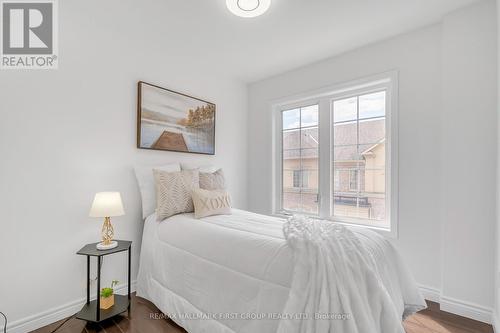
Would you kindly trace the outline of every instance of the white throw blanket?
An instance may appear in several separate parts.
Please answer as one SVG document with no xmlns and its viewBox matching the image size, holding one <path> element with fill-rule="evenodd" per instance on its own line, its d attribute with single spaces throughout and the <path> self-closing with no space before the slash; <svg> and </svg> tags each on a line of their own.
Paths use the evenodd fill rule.
<svg viewBox="0 0 500 333">
<path fill-rule="evenodd" d="M 283 312 L 288 315 L 280 322 L 278 333 L 403 333 L 402 318 L 426 307 L 425 303 L 416 286 L 415 282 L 392 245 L 376 232 L 359 228 L 347 228 L 339 224 L 302 217 L 291 217 L 284 226 L 284 233 L 288 243 L 294 251 L 294 274 L 289 298 Z"/>
</svg>

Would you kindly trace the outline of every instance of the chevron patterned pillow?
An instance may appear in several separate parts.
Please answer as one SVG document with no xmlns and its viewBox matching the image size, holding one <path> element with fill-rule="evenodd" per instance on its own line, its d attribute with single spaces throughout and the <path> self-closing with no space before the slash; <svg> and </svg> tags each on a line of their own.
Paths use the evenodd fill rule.
<svg viewBox="0 0 500 333">
<path fill-rule="evenodd" d="M 161 221 L 171 216 L 182 213 L 193 212 L 194 208 L 192 198 L 192 191 L 199 188 L 199 174 L 198 170 L 185 170 L 178 172 L 169 172 L 158 170 L 153 170 L 156 188 L 157 206 L 156 212 L 158 221 Z"/>
</svg>

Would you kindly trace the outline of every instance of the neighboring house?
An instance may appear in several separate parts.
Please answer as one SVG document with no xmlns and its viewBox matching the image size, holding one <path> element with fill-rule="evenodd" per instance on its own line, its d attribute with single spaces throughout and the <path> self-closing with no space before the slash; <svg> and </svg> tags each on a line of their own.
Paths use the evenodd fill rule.
<svg viewBox="0 0 500 333">
<path fill-rule="evenodd" d="M 335 147 L 332 156 L 334 160 L 332 170 L 334 174 L 332 188 L 334 192 L 334 215 L 382 220 L 385 216 L 385 118 L 379 118 L 375 120 L 360 121 L 358 126 L 356 122 L 349 122 L 334 124 L 334 137 Z M 288 210 L 318 213 L 318 131 L 316 127 L 299 130 L 290 130 L 283 133 L 283 192 L 283 207 Z"/>
</svg>

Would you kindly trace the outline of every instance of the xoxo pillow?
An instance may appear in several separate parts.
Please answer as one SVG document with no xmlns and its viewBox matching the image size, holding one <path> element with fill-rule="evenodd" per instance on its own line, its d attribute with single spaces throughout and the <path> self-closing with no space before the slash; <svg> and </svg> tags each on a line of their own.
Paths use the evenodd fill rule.
<svg viewBox="0 0 500 333">
<path fill-rule="evenodd" d="M 192 193 L 192 198 L 194 206 L 194 215 L 197 219 L 209 216 L 216 215 L 231 215 L 231 202 L 230 197 L 227 191 L 223 191 L 219 190 L 212 191 L 201 189 L 195 189 Z"/>
</svg>

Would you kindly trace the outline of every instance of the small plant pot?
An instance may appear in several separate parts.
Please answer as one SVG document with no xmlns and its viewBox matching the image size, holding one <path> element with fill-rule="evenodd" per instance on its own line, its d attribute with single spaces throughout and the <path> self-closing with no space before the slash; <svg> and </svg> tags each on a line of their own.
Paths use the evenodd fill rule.
<svg viewBox="0 0 500 333">
<path fill-rule="evenodd" d="M 108 297 L 100 297 L 100 309 L 104 309 L 105 310 L 111 308 L 114 304 L 114 295 L 112 295 Z"/>
</svg>

